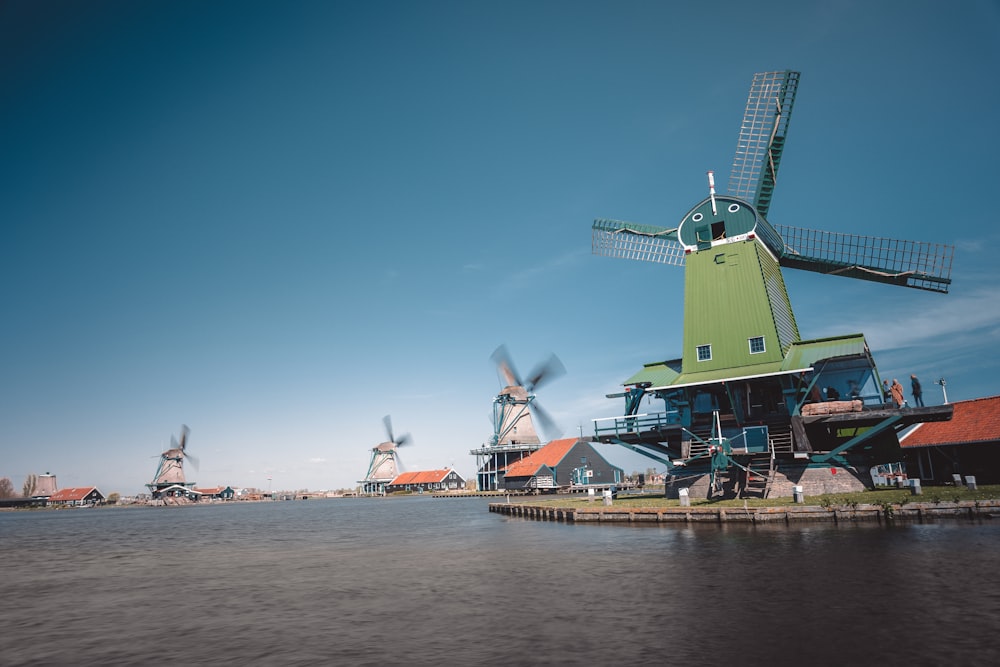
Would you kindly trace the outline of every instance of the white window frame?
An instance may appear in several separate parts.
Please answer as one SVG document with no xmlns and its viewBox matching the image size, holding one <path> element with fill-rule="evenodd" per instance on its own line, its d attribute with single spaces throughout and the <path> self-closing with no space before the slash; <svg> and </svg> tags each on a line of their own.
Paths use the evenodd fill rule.
<svg viewBox="0 0 1000 667">
<path fill-rule="evenodd" d="M 711 344 L 705 344 L 696 346 L 696 353 L 697 361 L 699 362 L 712 360 L 712 353 Z M 703 349 L 707 351 L 707 357 L 702 358 L 702 353 Z"/>
<path fill-rule="evenodd" d="M 756 336 L 748 339 L 749 352 L 752 356 L 752 354 L 758 354 L 766 352 L 766 347 L 765 340 L 764 336 Z M 754 348 L 754 341 L 760 341 L 760 349 L 755 351 Z"/>
</svg>

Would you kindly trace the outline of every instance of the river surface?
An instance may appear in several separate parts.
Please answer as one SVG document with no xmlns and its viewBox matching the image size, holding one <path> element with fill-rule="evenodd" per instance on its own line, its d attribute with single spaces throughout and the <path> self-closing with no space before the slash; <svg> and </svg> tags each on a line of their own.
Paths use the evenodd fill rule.
<svg viewBox="0 0 1000 667">
<path fill-rule="evenodd" d="M 338 499 L 157 508 L 117 508 L 0 512 L 0 665 L 620 665 L 1000 665 L 1000 520 L 844 525 L 580 525 L 532 521 L 488 512 L 486 498 Z"/>
</svg>

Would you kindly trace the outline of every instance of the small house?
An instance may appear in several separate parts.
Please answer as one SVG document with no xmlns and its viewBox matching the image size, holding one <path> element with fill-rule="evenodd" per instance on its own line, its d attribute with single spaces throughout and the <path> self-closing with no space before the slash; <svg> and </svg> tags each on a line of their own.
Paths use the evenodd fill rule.
<svg viewBox="0 0 1000 667">
<path fill-rule="evenodd" d="M 89 506 L 103 503 L 106 497 L 95 487 L 71 487 L 69 488 L 59 489 L 48 498 L 48 504 L 53 505 L 80 506 Z"/>
<path fill-rule="evenodd" d="M 200 495 L 200 499 L 207 500 L 222 500 L 226 501 L 233 500 L 235 492 L 231 487 L 227 486 L 223 487 L 218 485 L 218 487 L 204 488 L 194 488 L 193 490 Z"/>
<path fill-rule="evenodd" d="M 443 469 L 439 470 L 433 470 L 401 473 L 387 484 L 386 493 L 401 492 L 439 492 L 464 490 L 466 484 L 465 480 L 453 469 Z"/>
<path fill-rule="evenodd" d="M 623 470 L 608 463 L 589 441 L 577 438 L 567 438 L 553 441 L 524 458 L 509 465 L 502 473 L 498 483 L 500 489 L 522 491 L 552 491 L 573 486 L 612 486 L 621 484 L 625 478 Z"/>
</svg>

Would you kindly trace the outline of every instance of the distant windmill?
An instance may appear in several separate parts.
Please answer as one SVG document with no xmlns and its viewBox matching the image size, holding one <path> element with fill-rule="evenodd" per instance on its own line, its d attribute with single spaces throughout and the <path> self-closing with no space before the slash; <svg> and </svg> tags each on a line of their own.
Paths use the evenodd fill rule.
<svg viewBox="0 0 1000 667">
<path fill-rule="evenodd" d="M 189 459 L 194 467 L 198 468 L 198 461 L 194 456 L 187 452 L 187 437 L 189 433 L 189 429 L 186 425 L 182 425 L 180 442 L 172 435 L 171 440 L 171 448 L 161 453 L 159 463 L 152 482 L 148 483 L 147 486 L 154 497 L 165 495 L 185 496 L 187 490 L 194 486 L 194 482 L 186 482 L 184 470 L 184 460 Z"/>
<path fill-rule="evenodd" d="M 37 476 L 32 494 L 31 495 L 35 497 L 47 497 L 55 494 L 58 489 L 57 479 L 55 475 L 47 472 Z"/>
<path fill-rule="evenodd" d="M 520 376 L 506 347 L 501 344 L 490 357 L 497 367 L 498 375 L 504 385 L 494 399 L 492 420 L 494 432 L 488 445 L 470 452 L 477 457 L 477 490 L 496 490 L 497 472 L 543 446 L 535 425 L 536 419 L 544 436 L 550 439 L 559 436 L 559 429 L 552 417 L 540 405 L 535 394 L 536 390 L 545 384 L 565 374 L 565 368 L 560 360 L 553 354 L 534 368 L 526 379 Z"/>
<path fill-rule="evenodd" d="M 384 495 L 386 486 L 402 472 L 402 462 L 399 456 L 398 448 L 410 444 L 411 438 L 407 433 L 398 437 L 394 436 L 390 415 L 386 415 L 383 419 L 387 440 L 377 445 L 371 449 L 371 456 L 367 474 L 360 482 L 363 495 Z"/>
</svg>

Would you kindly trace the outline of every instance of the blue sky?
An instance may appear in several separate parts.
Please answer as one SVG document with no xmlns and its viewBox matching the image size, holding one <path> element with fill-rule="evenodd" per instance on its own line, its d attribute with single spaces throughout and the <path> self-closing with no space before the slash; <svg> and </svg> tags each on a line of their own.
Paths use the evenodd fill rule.
<svg viewBox="0 0 1000 667">
<path fill-rule="evenodd" d="M 803 338 L 864 332 L 884 377 L 920 375 L 929 405 L 942 400 L 933 378 L 945 376 L 950 401 L 999 394 L 997 347 L 1000 323 L 994 259 L 1000 241 L 989 199 L 999 180 L 1000 6 L 995 0 L 854 2 L 192 2 L 86 2 L 15 0 L 0 4 L 0 299 L 0 472 L 19 488 L 26 474 L 51 471 L 62 486 L 97 485 L 105 492 L 140 492 L 183 422 L 201 466 L 188 477 L 199 484 L 318 489 L 350 488 L 366 471 L 370 448 L 383 440 L 382 416 L 414 439 L 403 452 L 409 470 L 453 466 L 468 478 L 476 469 L 469 451 L 489 439 L 492 398 L 501 387 L 489 355 L 504 342 L 523 373 L 554 351 L 568 374 L 542 389 L 538 398 L 569 435 L 591 432 L 591 419 L 619 414 L 621 405 L 604 397 L 644 363 L 680 356 L 683 270 L 593 256 L 590 223 L 600 216 L 671 227 L 706 194 L 705 172 L 713 168 L 724 191 L 749 83 L 755 71 L 794 69 L 803 73 L 769 220 L 779 225 L 956 244 L 952 292 L 942 295 L 800 272 L 785 272 Z M 602 449 L 628 471 L 647 467 L 646 459 Z"/>
</svg>

